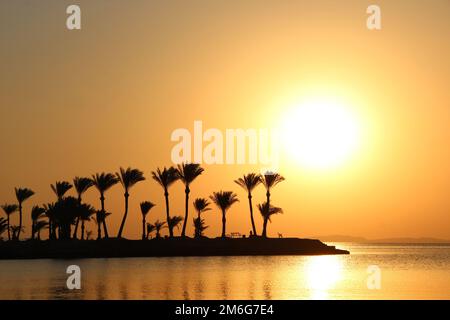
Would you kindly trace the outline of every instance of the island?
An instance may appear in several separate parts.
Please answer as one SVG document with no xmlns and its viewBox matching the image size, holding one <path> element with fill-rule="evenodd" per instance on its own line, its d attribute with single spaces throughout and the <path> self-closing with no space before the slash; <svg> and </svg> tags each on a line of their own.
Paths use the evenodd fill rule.
<svg viewBox="0 0 450 320">
<path fill-rule="evenodd" d="M 188 238 L 178 238 L 156 239 L 149 241 L 117 239 L 81 241 L 74 240 L 66 241 L 18 241 L 0 242 L 0 259 L 64 259 L 87 258 L 113 258 L 136 257 L 163 257 L 186 256 L 239 256 L 268 255 L 326 255 L 349 254 L 349 251 L 338 249 L 334 246 L 329 246 L 318 240 L 314 239 L 284 238 L 256 238 L 204 238 L 200 239 Z"/>
</svg>

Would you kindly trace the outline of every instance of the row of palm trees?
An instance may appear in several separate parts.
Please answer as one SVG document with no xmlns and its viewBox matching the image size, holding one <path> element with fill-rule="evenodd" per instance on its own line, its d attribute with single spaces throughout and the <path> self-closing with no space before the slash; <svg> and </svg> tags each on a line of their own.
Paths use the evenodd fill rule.
<svg viewBox="0 0 450 320">
<path fill-rule="evenodd" d="M 106 218 L 111 214 L 105 210 L 105 194 L 113 186 L 120 183 L 124 190 L 124 212 L 118 232 L 117 238 L 122 238 L 128 215 L 130 191 L 137 183 L 145 180 L 143 172 L 138 169 L 126 168 L 121 168 L 117 173 L 96 173 L 91 178 L 83 177 L 75 177 L 72 184 L 66 181 L 60 181 L 50 185 L 58 201 L 40 206 L 34 206 L 31 211 L 31 238 L 41 240 L 41 230 L 48 228 L 48 238 L 52 240 L 59 239 L 78 239 L 79 230 L 81 224 L 81 239 L 84 240 L 86 231 L 85 223 L 94 219 L 97 226 L 97 239 L 109 238 Z M 142 239 L 149 239 L 154 231 L 155 237 L 160 239 L 162 229 L 167 228 L 170 238 L 174 237 L 174 230 L 183 222 L 181 237 L 185 237 L 187 224 L 189 217 L 189 198 L 191 185 L 205 170 L 197 163 L 183 163 L 176 167 L 158 168 L 151 173 L 152 177 L 163 189 L 165 201 L 166 221 L 157 221 L 153 223 L 147 223 L 146 217 L 155 204 L 149 201 L 140 202 L 140 206 L 142 217 Z M 247 192 L 252 230 L 253 236 L 258 236 L 255 224 L 252 200 L 252 192 L 260 183 L 266 188 L 266 201 L 257 207 L 263 219 L 262 236 L 267 238 L 267 224 L 273 214 L 282 213 L 282 209 L 271 204 L 271 189 L 284 180 L 282 176 L 276 173 L 268 172 L 262 175 L 250 173 L 234 181 Z M 23 203 L 35 194 L 29 188 L 15 188 L 17 204 L 5 204 L 1 206 L 7 218 L 0 218 L 0 234 L 7 232 L 8 240 L 19 240 L 24 229 L 22 221 L 23 215 Z M 222 237 L 226 237 L 226 214 L 233 204 L 239 201 L 236 194 L 231 191 L 219 191 L 214 193 L 208 198 L 220 209 L 222 216 Z M 170 215 L 169 199 L 169 189 L 176 181 L 181 181 L 185 188 L 185 212 L 184 217 Z M 197 217 L 193 218 L 194 236 L 198 238 L 204 236 L 204 232 L 208 227 L 201 216 L 203 212 L 211 210 L 209 201 L 204 198 L 198 198 L 193 201 L 193 205 L 197 213 Z M 100 195 L 100 210 L 96 210 L 91 205 L 84 203 L 82 197 L 91 187 L 95 187 Z M 11 226 L 10 217 L 14 212 L 19 212 L 19 226 Z M 74 187 L 78 197 L 66 196 L 67 192 Z"/>
</svg>

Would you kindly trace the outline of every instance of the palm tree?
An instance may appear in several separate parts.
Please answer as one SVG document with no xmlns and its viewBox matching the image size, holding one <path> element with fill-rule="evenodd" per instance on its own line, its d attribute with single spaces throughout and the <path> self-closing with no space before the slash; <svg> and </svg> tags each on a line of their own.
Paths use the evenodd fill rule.
<svg viewBox="0 0 450 320">
<path fill-rule="evenodd" d="M 196 209 L 198 216 L 196 217 L 201 218 L 201 213 L 207 211 L 212 210 L 209 207 L 210 204 L 208 200 L 204 198 L 196 198 L 193 203 L 195 209 Z"/>
<path fill-rule="evenodd" d="M 161 238 L 161 233 L 160 235 L 161 230 L 165 227 L 166 222 L 160 222 L 158 219 L 154 224 L 154 228 L 156 232 L 156 238 Z"/>
<path fill-rule="evenodd" d="M 32 240 L 34 240 L 36 232 L 37 232 L 36 226 L 40 219 L 42 218 L 46 211 L 45 208 L 38 206 L 33 206 L 31 213 L 32 227 Z"/>
<path fill-rule="evenodd" d="M 236 180 L 234 182 L 240 186 L 245 190 L 247 191 L 250 211 L 250 215 L 253 232 L 253 235 L 257 236 L 256 226 L 255 225 L 253 213 L 252 198 L 252 192 L 255 187 L 259 184 L 261 183 L 261 176 L 258 174 L 253 173 L 249 173 L 249 174 L 243 176 L 243 177 Z"/>
<path fill-rule="evenodd" d="M 199 164 L 193 163 L 182 163 L 184 164 L 179 164 L 177 169 L 177 173 L 180 179 L 185 185 L 185 214 L 182 232 L 180 236 L 185 237 L 185 233 L 187 224 L 188 216 L 188 207 L 189 209 L 188 201 L 189 203 L 190 184 L 200 175 L 201 175 L 204 170 Z"/>
<path fill-rule="evenodd" d="M 42 230 L 48 227 L 49 225 L 48 221 L 40 220 L 38 221 L 37 221 L 34 227 L 35 227 L 35 233 L 37 233 L 37 240 L 41 240 L 40 234 Z"/>
<path fill-rule="evenodd" d="M 168 191 L 170 186 L 179 179 L 177 171 L 173 166 L 168 168 L 164 167 L 165 168 L 161 171 L 158 167 L 156 171 L 152 171 L 152 178 L 162 187 L 164 191 L 166 211 L 166 222 L 168 223 L 170 219 L 169 206 L 169 195 Z M 173 230 L 169 227 L 169 236 L 173 238 Z"/>
<path fill-rule="evenodd" d="M 18 211 L 18 206 L 15 204 L 5 204 L 1 206 L 7 217 L 6 222 L 7 222 L 7 226 L 8 240 L 11 240 L 10 225 L 10 215 Z"/>
<path fill-rule="evenodd" d="M 267 172 L 263 175 L 262 175 L 260 179 L 262 184 L 263 184 L 266 189 L 266 201 L 269 207 L 270 207 L 270 199 L 271 193 L 270 195 L 271 188 L 275 187 L 277 184 L 285 180 L 285 178 L 277 173 L 269 172 Z"/>
<path fill-rule="evenodd" d="M 271 216 L 275 214 L 282 213 L 284 212 L 281 208 L 272 206 L 267 202 L 262 203 L 264 204 L 260 204 L 259 203 L 258 208 L 262 216 L 264 221 L 263 226 L 262 236 L 267 239 L 267 222 L 271 220 Z"/>
<path fill-rule="evenodd" d="M 143 175 L 143 172 L 137 169 L 131 169 L 130 167 L 126 169 L 120 168 L 120 173 L 116 173 L 116 175 L 123 187 L 125 192 L 124 194 L 125 202 L 125 210 L 123 218 L 118 233 L 117 238 L 122 238 L 122 235 L 128 213 L 128 208 L 129 190 L 137 183 L 146 179 Z"/>
<path fill-rule="evenodd" d="M 195 238 L 199 238 L 204 237 L 203 232 L 209 227 L 205 225 L 205 221 L 199 217 L 195 218 L 194 217 L 193 222 L 195 231 L 194 236 Z"/>
<path fill-rule="evenodd" d="M 57 197 L 58 200 L 62 200 L 66 192 L 72 188 L 72 186 L 69 182 L 65 181 L 61 181 L 61 182 L 58 181 L 54 184 L 56 185 L 50 184 L 51 188 Z"/>
<path fill-rule="evenodd" d="M 146 238 L 146 233 L 145 235 L 146 229 L 146 217 L 148 213 L 155 205 L 154 203 L 147 201 L 145 201 L 140 203 L 140 207 L 142 215 L 142 240 L 145 240 Z M 148 231 L 147 234 L 148 236 Z"/>
<path fill-rule="evenodd" d="M 58 228 L 58 239 L 63 240 L 69 240 L 71 237 L 71 226 L 75 223 L 76 219 L 80 214 L 83 210 L 87 210 L 90 206 L 85 204 L 80 204 L 77 198 L 69 196 L 61 199 L 54 204 L 53 218 L 53 222 Z"/>
<path fill-rule="evenodd" d="M 17 240 L 20 240 L 20 234 L 23 230 L 22 223 L 22 216 L 23 216 L 22 212 L 22 208 L 23 202 L 24 202 L 29 198 L 34 195 L 34 191 L 30 189 L 26 188 L 15 188 L 15 192 L 16 198 L 18 202 L 19 212 L 19 227 L 14 230 L 17 231 Z"/>
<path fill-rule="evenodd" d="M 101 211 L 103 212 L 102 218 L 103 218 L 101 222 L 103 226 L 104 231 L 104 235 L 107 240 L 108 234 L 106 223 L 106 218 L 107 216 L 105 210 L 105 198 L 104 193 L 108 190 L 113 186 L 118 183 L 117 177 L 110 173 L 104 173 L 98 174 L 98 173 L 92 176 L 93 184 L 96 187 L 100 194 L 101 207 Z"/>
<path fill-rule="evenodd" d="M 6 219 L 2 217 L 0 217 L 0 239 L 2 239 L 1 236 L 6 230 L 9 230 L 9 228 L 8 224 L 7 219 Z"/>
<path fill-rule="evenodd" d="M 55 207 L 55 203 L 48 203 L 43 206 L 45 210 L 45 215 L 47 216 L 48 220 L 49 240 L 55 240 L 56 238 L 56 224 L 54 219 L 55 215 L 55 211 L 56 211 Z"/>
<path fill-rule="evenodd" d="M 222 213 L 222 238 L 226 238 L 226 213 L 229 208 L 235 203 L 239 201 L 236 194 L 230 191 L 221 191 L 217 192 L 214 192 L 210 197 L 211 200 L 221 209 Z"/>
<path fill-rule="evenodd" d="M 21 227 L 13 225 L 14 226 L 10 226 L 10 227 L 12 234 L 12 240 L 19 240 L 19 237 L 20 233 L 24 231 L 24 227 Z"/>
<path fill-rule="evenodd" d="M 105 227 L 105 221 L 107 216 L 111 215 L 111 213 L 100 210 L 97 210 L 96 212 L 96 216 L 94 219 L 95 223 L 97 224 L 97 240 L 100 240 L 101 238 L 101 226 Z"/>
<path fill-rule="evenodd" d="M 93 182 L 92 179 L 85 177 L 75 177 L 73 180 L 73 184 L 77 193 L 79 203 L 81 204 L 82 202 L 82 196 L 89 188 L 93 186 Z M 77 235 L 79 223 L 80 221 L 80 217 L 77 217 L 76 223 L 73 235 L 73 238 L 77 239 Z"/>
<path fill-rule="evenodd" d="M 154 224 L 148 223 L 147 224 L 147 230 L 146 239 L 149 239 L 151 233 L 156 229 Z"/>
<path fill-rule="evenodd" d="M 90 205 L 86 204 L 80 204 L 81 208 L 77 218 L 78 219 L 77 221 L 81 220 L 81 240 L 84 240 L 85 230 L 85 222 L 86 222 L 90 221 L 93 214 L 97 212 L 95 208 Z"/>
<path fill-rule="evenodd" d="M 177 229 L 179 229 L 179 224 L 183 221 L 183 217 L 179 216 L 172 216 L 169 218 L 168 227 L 168 228 L 173 230 L 176 226 Z"/>
</svg>

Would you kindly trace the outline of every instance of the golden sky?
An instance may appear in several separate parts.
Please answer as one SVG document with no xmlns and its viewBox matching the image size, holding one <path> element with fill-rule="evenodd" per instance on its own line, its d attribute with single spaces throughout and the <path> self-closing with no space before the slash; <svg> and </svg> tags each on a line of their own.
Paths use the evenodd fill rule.
<svg viewBox="0 0 450 320">
<path fill-rule="evenodd" d="M 171 165 L 170 152 L 175 143 L 169 140 L 171 132 L 179 127 L 193 130 L 194 120 L 202 120 L 205 128 L 264 128 L 280 126 L 298 101 L 339 100 L 358 126 L 358 144 L 346 160 L 334 167 L 310 168 L 287 152 L 282 154 L 280 171 L 287 179 L 273 190 L 273 202 L 284 209 L 284 214 L 273 218 L 269 233 L 296 236 L 343 234 L 372 238 L 430 236 L 450 239 L 450 61 L 450 2 L 445 0 L 423 1 L 263 1 L 257 0 L 77 1 L 82 11 L 82 30 L 68 31 L 65 26 L 67 1 L 17 1 L 0 2 L 1 67 L 0 86 L 0 143 L 1 149 L 0 202 L 14 202 L 14 186 L 30 187 L 37 194 L 25 203 L 25 223 L 29 234 L 29 213 L 32 205 L 55 201 L 49 183 L 103 171 L 116 172 L 120 166 L 141 168 L 148 179 L 131 190 L 130 211 L 125 236 L 138 237 L 140 233 L 139 201 L 149 200 L 157 204 L 147 218 L 151 220 L 164 218 L 163 192 L 150 178 L 150 172 L 158 166 Z M 248 165 L 205 165 L 206 172 L 192 184 L 191 200 L 222 189 L 236 191 L 242 201 L 229 211 L 227 230 L 248 233 L 250 225 L 246 195 L 232 181 L 244 173 L 259 169 Z M 106 194 L 107 210 L 114 212 L 109 221 L 111 234 L 115 234 L 123 213 L 123 190 L 118 184 Z M 382 30 L 370 32 L 366 27 L 366 7 L 374 2 L 382 8 Z M 184 215 L 184 187 L 178 182 L 171 190 L 172 214 Z M 215 209 L 203 215 L 210 227 L 205 234 L 211 236 L 220 234 L 220 213 Z M 85 196 L 86 201 L 98 206 L 98 193 L 92 188 Z M 265 192 L 260 186 L 255 192 L 255 204 L 264 201 Z M 194 232 L 189 218 L 188 235 Z M 257 217 L 258 230 L 263 225 Z"/>
</svg>

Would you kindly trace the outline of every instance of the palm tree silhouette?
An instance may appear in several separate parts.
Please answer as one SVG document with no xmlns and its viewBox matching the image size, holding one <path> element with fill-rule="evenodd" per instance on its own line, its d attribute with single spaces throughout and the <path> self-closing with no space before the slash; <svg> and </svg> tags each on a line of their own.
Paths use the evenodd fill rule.
<svg viewBox="0 0 450 320">
<path fill-rule="evenodd" d="M 193 203 L 195 209 L 196 209 L 198 216 L 197 214 L 197 218 L 201 218 L 201 213 L 211 210 L 209 207 L 210 204 L 208 200 L 204 198 L 196 198 Z"/>
<path fill-rule="evenodd" d="M 19 212 L 19 224 L 18 228 L 14 229 L 17 231 L 17 240 L 20 240 L 20 235 L 23 230 L 22 219 L 23 213 L 22 206 L 25 201 L 29 198 L 34 195 L 34 191 L 30 189 L 26 188 L 15 188 L 15 192 L 16 198 L 18 202 Z"/>
<path fill-rule="evenodd" d="M 147 224 L 147 230 L 146 239 L 149 239 L 150 236 L 153 231 L 155 231 L 155 229 L 156 229 L 154 224 L 148 223 Z"/>
<path fill-rule="evenodd" d="M 61 182 L 58 181 L 54 184 L 56 185 L 50 184 L 51 188 L 57 197 L 58 200 L 62 200 L 66 192 L 72 188 L 72 186 L 69 182 L 65 181 L 61 181 Z"/>
<path fill-rule="evenodd" d="M 271 189 L 277 185 L 279 183 L 285 180 L 285 178 L 277 173 L 270 172 L 266 172 L 265 174 L 261 176 L 261 182 L 264 186 L 266 189 L 266 201 L 269 207 L 270 207 L 270 200 L 271 192 L 270 194 Z"/>
<path fill-rule="evenodd" d="M 37 240 L 41 240 L 41 236 L 40 235 L 42 230 L 48 227 L 48 222 L 43 220 L 38 220 L 40 221 L 37 221 L 34 227 L 35 227 L 35 233 L 37 233 Z"/>
<path fill-rule="evenodd" d="M 198 217 L 193 219 L 193 223 L 195 231 L 194 236 L 195 238 L 199 238 L 204 237 L 204 236 L 203 232 L 209 227 L 205 225 L 205 220 L 200 217 Z"/>
<path fill-rule="evenodd" d="M 71 226 L 75 223 L 76 219 L 80 214 L 88 205 L 80 204 L 77 198 L 69 196 L 70 197 L 65 197 L 55 203 L 54 207 L 53 218 L 54 222 L 58 228 L 58 239 L 63 240 L 67 240 L 71 238 Z"/>
<path fill-rule="evenodd" d="M 7 219 L 6 219 L 2 217 L 0 217 L 0 239 L 2 239 L 1 236 L 6 230 L 9 230 L 9 228 L 8 224 Z"/>
<path fill-rule="evenodd" d="M 169 228 L 173 230 L 175 228 L 179 229 L 179 224 L 183 221 L 183 217 L 179 216 L 172 216 L 169 218 L 168 227 Z"/>
<path fill-rule="evenodd" d="M 45 214 L 47 216 L 48 220 L 49 240 L 55 240 L 56 238 L 56 224 L 54 220 L 55 214 L 55 203 L 47 203 L 49 204 L 44 204 Z"/>
<path fill-rule="evenodd" d="M 118 233 L 117 238 L 122 238 L 122 235 L 128 213 L 128 208 L 129 190 L 137 183 L 146 179 L 143 175 L 143 172 L 137 169 L 131 169 L 130 167 L 126 169 L 120 168 L 120 173 L 116 173 L 116 175 L 123 187 L 125 192 L 124 194 L 125 202 L 125 210 L 123 218 Z"/>
<path fill-rule="evenodd" d="M 185 214 L 183 226 L 181 236 L 185 238 L 185 233 L 187 224 L 188 216 L 190 185 L 199 175 L 201 175 L 204 170 L 199 164 L 193 163 L 182 163 L 184 164 L 179 164 L 177 169 L 177 173 L 180 179 L 185 185 Z"/>
<path fill-rule="evenodd" d="M 10 226 L 10 227 L 12 234 L 12 240 L 19 240 L 19 237 L 20 233 L 24 231 L 24 227 L 15 226 L 14 224 L 14 226 Z"/>
<path fill-rule="evenodd" d="M 45 213 L 45 208 L 38 206 L 33 206 L 31 213 L 32 227 L 32 235 L 31 239 L 33 240 L 35 239 L 35 235 L 37 231 L 36 226 L 39 221 L 39 219 L 41 219 Z"/>
<path fill-rule="evenodd" d="M 169 167 L 168 170 L 165 166 L 162 172 L 158 167 L 156 171 L 152 171 L 152 178 L 162 187 L 164 191 L 166 211 L 166 222 L 168 223 L 170 219 L 169 206 L 169 195 L 168 191 L 170 186 L 179 179 L 177 171 L 174 167 Z M 173 238 L 173 230 L 169 227 L 169 236 Z"/>
<path fill-rule="evenodd" d="M 149 212 L 155 205 L 154 203 L 147 201 L 145 201 L 140 203 L 140 207 L 142 215 L 142 240 L 145 240 L 146 238 L 146 217 Z"/>
<path fill-rule="evenodd" d="M 252 198 L 252 192 L 255 187 L 259 184 L 261 183 L 261 176 L 258 174 L 253 173 L 249 173 L 249 174 L 243 176 L 243 177 L 236 180 L 234 182 L 240 186 L 245 190 L 247 191 L 250 211 L 250 215 L 253 232 L 253 235 L 257 236 L 256 226 L 255 225 L 253 213 Z"/>
<path fill-rule="evenodd" d="M 93 186 L 93 182 L 92 179 L 85 177 L 75 177 L 73 180 L 73 184 L 77 193 L 79 203 L 81 204 L 82 202 L 82 196 L 89 188 Z M 81 217 L 77 217 L 76 223 L 73 235 L 73 239 L 77 239 L 77 235 L 79 223 Z"/>
<path fill-rule="evenodd" d="M 161 222 L 158 220 L 154 223 L 154 227 L 156 232 L 156 238 L 161 238 L 161 233 L 160 235 L 161 230 L 165 227 L 166 222 Z"/>
<path fill-rule="evenodd" d="M 262 216 L 264 221 L 263 225 L 263 229 L 262 236 L 267 239 L 267 222 L 271 220 L 271 216 L 275 214 L 282 213 L 284 212 L 281 208 L 272 206 L 267 202 L 262 203 L 264 204 L 260 204 L 259 203 L 258 208 Z"/>
<path fill-rule="evenodd" d="M 91 205 L 86 205 L 80 213 L 78 218 L 81 220 L 81 240 L 84 240 L 85 230 L 85 222 L 86 222 L 90 221 L 93 214 L 97 212 L 94 207 L 90 206 Z"/>
<path fill-rule="evenodd" d="M 98 173 L 92 176 L 93 184 L 96 187 L 100 194 L 101 208 L 102 213 L 100 223 L 102 223 L 104 231 L 104 235 L 107 240 L 108 237 L 108 232 L 106 223 L 106 219 L 107 215 L 105 209 L 105 192 L 113 186 L 119 182 L 116 176 L 110 173 L 106 173 L 102 172 L 104 173 L 98 174 Z M 98 233 L 98 236 L 101 236 L 101 233 Z"/>
<path fill-rule="evenodd" d="M 221 209 L 222 213 L 222 233 L 221 237 L 224 238 L 226 237 L 226 213 L 229 208 L 235 203 L 239 201 L 236 194 L 230 191 L 221 191 L 217 192 L 214 192 L 210 197 L 211 200 Z"/>
<path fill-rule="evenodd" d="M 11 240 L 10 225 L 10 215 L 18 211 L 18 206 L 15 204 L 5 204 L 1 206 L 7 217 L 6 222 L 7 222 L 7 226 L 8 240 Z"/>
<path fill-rule="evenodd" d="M 100 210 L 98 210 L 94 213 L 96 213 L 96 218 L 95 216 L 94 220 L 97 225 L 97 240 L 100 240 L 102 236 L 101 235 L 101 226 L 105 227 L 105 221 L 108 216 L 112 214 L 111 213 Z"/>
</svg>

